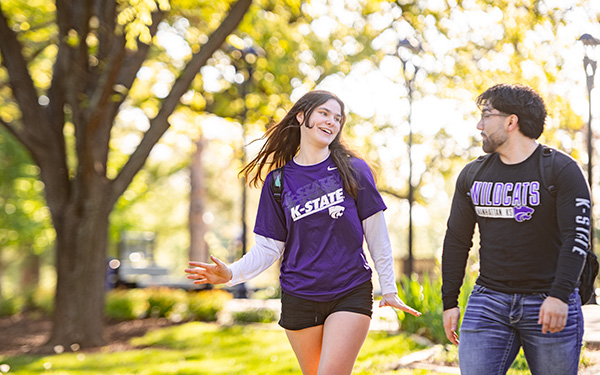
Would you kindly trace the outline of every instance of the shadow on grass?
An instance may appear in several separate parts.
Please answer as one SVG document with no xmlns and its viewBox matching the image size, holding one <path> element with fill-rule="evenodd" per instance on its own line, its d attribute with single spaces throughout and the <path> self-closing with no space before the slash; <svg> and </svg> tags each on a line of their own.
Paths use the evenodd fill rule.
<svg viewBox="0 0 600 375">
<path fill-rule="evenodd" d="M 133 350 L 110 352 L 104 348 L 96 352 L 82 352 L 68 353 L 46 356 L 20 356 L 0 358 L 1 371 L 15 375 L 57 374 L 64 375 L 123 375 L 127 374 L 164 375 L 168 374 L 189 375 L 251 374 L 256 375 L 279 374 L 301 374 L 300 370 L 283 330 L 275 324 L 258 324 L 224 327 L 211 323 L 192 322 L 150 332 L 142 337 L 132 339 L 131 343 L 137 347 Z M 383 374 L 387 365 L 391 362 L 408 353 L 423 348 L 405 334 L 393 334 L 382 332 L 370 332 L 366 342 L 362 349 L 355 367 L 355 374 Z"/>
</svg>

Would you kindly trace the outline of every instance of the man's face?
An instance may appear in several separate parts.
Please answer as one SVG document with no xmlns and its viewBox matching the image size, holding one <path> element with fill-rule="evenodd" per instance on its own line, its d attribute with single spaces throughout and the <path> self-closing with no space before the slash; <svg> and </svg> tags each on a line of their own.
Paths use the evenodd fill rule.
<svg viewBox="0 0 600 375">
<path fill-rule="evenodd" d="M 477 129 L 481 130 L 482 140 L 482 148 L 484 152 L 489 153 L 497 152 L 495 151 L 506 142 L 508 138 L 506 126 L 508 125 L 507 117 L 511 116 L 509 114 L 503 113 L 486 104 L 482 109 L 481 117 L 477 125 Z"/>
</svg>

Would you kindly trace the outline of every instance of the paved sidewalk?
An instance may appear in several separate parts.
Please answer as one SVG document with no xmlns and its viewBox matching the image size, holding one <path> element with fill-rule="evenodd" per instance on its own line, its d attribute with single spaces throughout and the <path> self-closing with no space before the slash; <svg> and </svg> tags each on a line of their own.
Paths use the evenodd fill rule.
<svg viewBox="0 0 600 375">
<path fill-rule="evenodd" d="M 395 310 L 391 307 L 379 307 L 379 300 L 374 301 L 373 308 L 373 314 L 371 323 L 370 330 L 377 331 L 388 331 L 395 332 L 399 330 L 400 326 L 397 314 Z"/>
<path fill-rule="evenodd" d="M 600 305 L 596 304 L 589 304 L 582 307 L 584 319 L 584 332 L 583 341 L 587 343 L 589 346 L 600 347 Z"/>
</svg>

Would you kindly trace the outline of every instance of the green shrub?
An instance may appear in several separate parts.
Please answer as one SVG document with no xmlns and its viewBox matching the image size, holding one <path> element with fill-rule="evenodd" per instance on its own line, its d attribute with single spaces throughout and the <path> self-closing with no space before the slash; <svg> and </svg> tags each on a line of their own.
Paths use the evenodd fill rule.
<svg viewBox="0 0 600 375">
<path fill-rule="evenodd" d="M 440 291 L 441 287 L 441 280 L 437 278 L 433 280 L 426 276 L 423 277 L 423 282 L 419 283 L 416 279 L 410 279 L 403 275 L 399 287 L 399 296 L 404 302 L 422 313 L 418 318 L 396 309 L 403 331 L 414 333 L 425 337 L 435 342 L 443 342 L 445 335 L 442 318 L 443 310 Z"/>
<path fill-rule="evenodd" d="M 109 291 L 106 295 L 105 313 L 108 318 L 119 320 L 130 320 L 147 317 L 165 317 L 176 322 L 192 319 L 207 321 L 215 321 L 218 313 L 227 301 L 233 298 L 231 294 L 223 290 L 212 290 L 196 292 L 187 292 L 181 289 L 174 289 L 164 287 L 160 288 L 117 290 Z"/>
<path fill-rule="evenodd" d="M 270 309 L 266 308 L 253 308 L 245 310 L 233 312 L 232 314 L 234 322 L 239 323 L 268 323 L 272 322 L 276 319 L 275 312 Z"/>
<path fill-rule="evenodd" d="M 106 295 L 105 313 L 108 318 L 119 320 L 132 320 L 140 318 L 144 316 L 148 309 L 148 303 L 145 294 L 142 290 L 134 289 L 129 290 L 111 290 Z"/>
<path fill-rule="evenodd" d="M 232 294 L 224 290 L 218 289 L 209 290 L 194 292 L 190 292 L 188 296 L 188 309 L 190 318 L 202 321 L 216 321 L 218 312 L 223 308 L 226 302 L 233 298 Z"/>
<path fill-rule="evenodd" d="M 257 290 L 257 291 L 253 293 L 252 298 L 257 299 L 280 299 L 281 297 L 281 288 L 280 286 L 274 287 L 276 286 L 270 286 L 268 287 L 263 289 Z"/>
<path fill-rule="evenodd" d="M 5 317 L 14 315 L 22 311 L 23 307 L 23 299 L 16 296 L 8 297 L 0 297 L 0 316 Z"/>
<path fill-rule="evenodd" d="M 157 318 L 158 317 L 171 317 L 171 313 L 181 314 L 187 312 L 187 292 L 180 289 L 174 289 L 163 287 L 159 288 L 154 288 L 146 289 L 148 306 L 148 316 Z M 179 320 L 183 319 L 183 317 L 176 319 Z"/>
<path fill-rule="evenodd" d="M 399 285 L 399 296 L 405 303 L 421 312 L 422 316 L 416 317 L 396 309 L 396 311 L 401 324 L 401 329 L 405 331 L 421 335 L 437 343 L 448 343 L 443 326 L 443 307 L 441 295 L 441 289 L 442 281 L 440 277 L 433 279 L 424 274 L 422 283 L 415 279 L 409 279 L 404 275 Z M 459 298 L 459 305 L 461 309 L 461 318 L 464 311 L 468 298 L 472 290 L 476 276 L 472 274 L 467 274 L 464 281 Z"/>
</svg>

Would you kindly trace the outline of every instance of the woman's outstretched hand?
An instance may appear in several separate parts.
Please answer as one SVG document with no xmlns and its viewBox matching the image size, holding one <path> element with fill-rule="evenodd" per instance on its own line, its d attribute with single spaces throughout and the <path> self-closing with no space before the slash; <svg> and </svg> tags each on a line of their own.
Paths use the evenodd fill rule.
<svg viewBox="0 0 600 375">
<path fill-rule="evenodd" d="M 417 317 L 421 315 L 421 313 L 411 307 L 407 305 L 400 299 L 396 293 L 386 293 L 383 297 L 379 305 L 379 307 L 389 306 L 395 308 L 413 315 Z"/>
<path fill-rule="evenodd" d="M 217 258 L 211 255 L 210 258 L 215 264 L 210 264 L 202 262 L 189 261 L 189 265 L 197 268 L 185 269 L 185 272 L 188 273 L 187 278 L 193 280 L 193 284 L 219 284 L 226 283 L 232 279 L 232 273 L 226 264 Z"/>
</svg>

